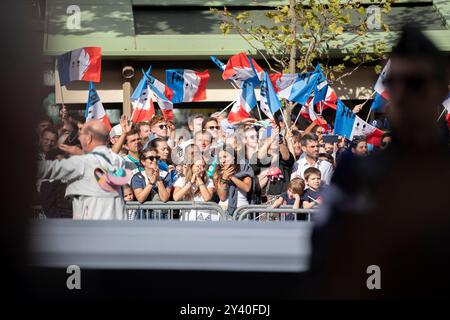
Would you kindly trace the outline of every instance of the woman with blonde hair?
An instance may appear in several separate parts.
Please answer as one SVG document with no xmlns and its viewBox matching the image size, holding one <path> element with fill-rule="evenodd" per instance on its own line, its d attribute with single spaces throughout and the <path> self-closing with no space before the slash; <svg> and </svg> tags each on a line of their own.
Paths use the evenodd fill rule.
<svg viewBox="0 0 450 320">
<path fill-rule="evenodd" d="M 187 165 L 185 174 L 177 179 L 174 185 L 173 199 L 176 201 L 191 201 L 206 202 L 210 201 L 215 189 L 213 182 L 206 173 L 206 164 L 203 158 L 200 157 L 195 159 L 193 164 Z M 212 212 L 207 210 L 189 210 L 191 211 L 184 212 L 182 216 L 182 220 L 194 221 L 203 220 L 219 220 L 219 217 Z"/>
</svg>

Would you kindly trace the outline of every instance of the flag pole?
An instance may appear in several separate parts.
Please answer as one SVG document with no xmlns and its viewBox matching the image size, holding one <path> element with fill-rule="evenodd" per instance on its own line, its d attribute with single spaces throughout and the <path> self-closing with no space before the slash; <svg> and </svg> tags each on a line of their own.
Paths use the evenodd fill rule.
<svg viewBox="0 0 450 320">
<path fill-rule="evenodd" d="M 281 110 L 282 117 L 283 119 L 286 127 L 286 131 L 289 127 L 285 118 L 284 113 L 282 108 Z"/>
<path fill-rule="evenodd" d="M 448 110 L 445 108 L 444 109 L 440 115 L 437 120 L 438 123 L 439 121 L 441 118 L 441 117 L 446 113 L 444 112 Z"/>
<path fill-rule="evenodd" d="M 229 105 L 226 106 L 223 110 L 219 112 L 217 116 L 221 115 L 223 112 L 233 105 L 236 101 L 232 101 Z"/>
</svg>

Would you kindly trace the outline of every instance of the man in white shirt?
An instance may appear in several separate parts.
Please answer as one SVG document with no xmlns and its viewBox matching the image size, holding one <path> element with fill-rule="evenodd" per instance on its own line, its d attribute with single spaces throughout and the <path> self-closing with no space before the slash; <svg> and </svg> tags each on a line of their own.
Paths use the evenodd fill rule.
<svg viewBox="0 0 450 320">
<path fill-rule="evenodd" d="M 105 168 L 109 170 L 120 169 L 125 170 L 125 164 L 122 157 L 112 152 L 106 145 L 108 138 L 108 129 L 100 120 L 91 120 L 85 123 L 79 135 L 79 139 L 83 150 L 85 154 L 73 156 L 67 159 L 51 161 L 40 161 L 38 169 L 38 178 L 42 178 L 68 181 L 68 185 L 66 191 L 66 196 L 73 197 L 73 219 L 118 219 L 122 220 L 126 217 L 123 198 L 118 190 L 106 191 L 97 181 L 95 174 L 96 168 Z"/>
<path fill-rule="evenodd" d="M 312 167 L 318 168 L 321 172 L 322 180 L 323 183 L 328 184 L 330 183 L 332 175 L 334 171 L 331 163 L 318 159 L 319 151 L 319 143 L 316 134 L 308 133 L 301 138 L 300 142 L 303 154 L 294 164 L 293 169 L 291 176 L 291 180 L 297 177 L 304 178 L 303 174 L 307 168 Z"/>
</svg>

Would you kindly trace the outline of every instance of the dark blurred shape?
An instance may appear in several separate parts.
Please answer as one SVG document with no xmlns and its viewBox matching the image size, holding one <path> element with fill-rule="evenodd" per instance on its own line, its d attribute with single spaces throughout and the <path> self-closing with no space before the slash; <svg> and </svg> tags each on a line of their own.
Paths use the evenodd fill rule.
<svg viewBox="0 0 450 320">
<path fill-rule="evenodd" d="M 0 243 L 2 255 L 1 272 L 4 291 L 6 300 L 17 300 L 26 298 L 28 281 L 25 270 L 26 262 L 26 245 L 27 237 L 26 226 L 27 218 L 31 216 L 31 204 L 33 191 L 35 187 L 35 157 L 37 150 L 36 126 L 41 104 L 40 97 L 40 92 L 42 85 L 42 74 L 40 70 L 43 24 L 35 14 L 35 8 L 32 1 L 7 1 L 1 1 L 0 13 L 1 12 L 0 24 L 2 49 L 0 58 L 2 75 L 0 79 L 2 91 L 2 132 L 7 133 L 10 138 L 3 139 L 2 149 L 4 150 L 2 179 L 3 185 L 1 196 L 2 216 L 0 236 Z"/>
<path fill-rule="evenodd" d="M 436 121 L 442 108 L 441 104 L 448 92 L 448 72 L 447 61 L 433 44 L 414 26 L 406 26 L 398 43 L 391 54 L 391 69 L 387 84 L 389 88 L 391 102 L 389 117 L 392 129 L 392 143 L 382 152 L 378 152 L 366 158 L 350 157 L 339 162 L 330 187 L 333 193 L 328 203 L 324 204 L 322 219 L 318 219 L 313 237 L 312 280 L 312 298 L 435 298 L 450 297 L 450 199 L 449 195 L 450 173 L 450 158 L 448 146 L 448 131 L 444 123 Z M 379 266 L 381 273 L 381 290 L 369 290 L 366 283 L 370 275 L 366 269 L 372 265 Z"/>
</svg>

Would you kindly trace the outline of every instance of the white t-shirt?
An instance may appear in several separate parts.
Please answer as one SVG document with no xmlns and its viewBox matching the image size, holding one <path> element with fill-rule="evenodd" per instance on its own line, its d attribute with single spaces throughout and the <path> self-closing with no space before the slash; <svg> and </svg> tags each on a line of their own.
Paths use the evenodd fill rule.
<svg viewBox="0 0 450 320">
<path fill-rule="evenodd" d="M 186 221 L 203 221 L 207 220 L 214 221 L 219 221 L 219 216 L 216 211 L 204 210 L 182 210 L 181 220 Z M 180 177 L 174 182 L 174 187 L 182 188 L 186 185 L 184 177 Z M 185 197 L 183 200 L 186 201 L 204 202 L 200 192 L 191 199 Z M 206 186 L 208 190 L 215 189 L 212 179 L 208 179 Z M 198 189 L 197 185 L 194 183 L 191 188 L 194 191 Z"/>
</svg>

